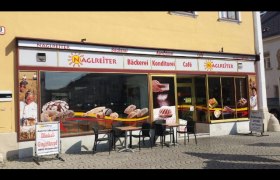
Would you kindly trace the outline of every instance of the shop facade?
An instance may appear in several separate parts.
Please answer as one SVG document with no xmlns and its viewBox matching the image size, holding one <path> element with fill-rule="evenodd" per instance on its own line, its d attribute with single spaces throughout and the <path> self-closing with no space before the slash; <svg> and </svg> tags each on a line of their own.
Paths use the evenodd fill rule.
<svg viewBox="0 0 280 180">
<path fill-rule="evenodd" d="M 0 51 L 1 93 L 0 112 L 0 158 L 13 157 L 22 157 L 34 154 L 34 123 L 42 121 L 61 121 L 62 152 L 80 151 L 84 145 L 89 151 L 92 146 L 93 135 L 90 128 L 93 122 L 98 121 L 100 127 L 109 128 L 112 120 L 122 121 L 127 124 L 135 125 L 144 121 L 151 122 L 156 119 L 163 118 L 170 122 L 175 122 L 185 123 L 186 117 L 194 119 L 197 123 L 197 132 L 213 135 L 220 135 L 233 133 L 241 131 L 248 131 L 249 98 L 251 93 L 250 86 L 258 85 L 259 110 L 265 105 L 263 89 L 263 84 L 254 82 L 263 82 L 259 73 L 262 61 L 258 61 L 254 56 L 260 54 L 257 50 L 258 44 L 255 31 L 255 12 L 234 12 L 237 19 L 227 19 L 226 12 L 191 12 L 179 13 L 163 12 L 1 12 L 0 37 L 3 51 Z M 132 114 L 126 114 L 123 110 L 134 104 L 136 112 Z M 101 108 L 103 113 L 97 113 Z"/>
<path fill-rule="evenodd" d="M 55 121 L 59 120 L 61 124 L 60 128 L 62 137 L 67 141 L 68 147 L 64 147 L 64 152 L 75 143 L 78 137 L 90 138 L 92 134 L 92 123 L 97 121 L 102 128 L 111 128 L 111 121 L 122 121 L 127 124 L 133 125 L 145 121 L 152 122 L 157 119 L 164 119 L 168 122 L 185 123 L 188 116 L 197 122 L 197 132 L 218 135 L 234 134 L 240 131 L 248 131 L 250 106 L 249 99 L 252 87 L 256 86 L 255 59 L 254 55 L 215 53 L 205 53 L 200 57 L 202 52 L 144 48 L 93 44 L 36 39 L 17 38 L 18 63 L 16 69 L 18 88 L 17 99 L 18 109 L 17 113 L 18 139 L 23 148 L 34 143 L 34 126 L 35 122 Z M 33 101 L 33 106 L 27 109 L 23 104 L 30 93 Z M 131 105 L 135 106 L 135 113 L 127 114 L 123 111 Z M 33 118 L 27 119 L 23 117 L 27 114 Z M 160 89 L 155 89 L 158 84 L 161 85 Z M 90 139 L 88 146 L 92 146 Z M 23 156 L 28 152 L 21 152 Z"/>
</svg>

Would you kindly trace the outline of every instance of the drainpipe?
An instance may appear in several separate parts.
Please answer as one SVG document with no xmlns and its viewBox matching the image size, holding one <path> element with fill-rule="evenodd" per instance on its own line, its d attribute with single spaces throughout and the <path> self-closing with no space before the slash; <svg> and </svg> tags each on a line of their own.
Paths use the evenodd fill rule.
<svg viewBox="0 0 280 180">
<path fill-rule="evenodd" d="M 254 27 L 254 36 L 255 42 L 254 40 L 255 46 L 255 50 L 256 54 L 260 56 L 260 60 L 258 61 L 256 61 L 256 67 L 257 79 L 257 83 L 258 91 L 257 89 L 258 102 L 258 106 L 259 110 L 263 111 L 264 115 L 264 131 L 267 131 L 267 126 L 270 115 L 268 112 L 267 101 L 266 87 L 264 63 L 263 48 L 262 34 L 261 25 L 260 12 L 258 11 L 254 11 L 253 13 Z"/>
</svg>

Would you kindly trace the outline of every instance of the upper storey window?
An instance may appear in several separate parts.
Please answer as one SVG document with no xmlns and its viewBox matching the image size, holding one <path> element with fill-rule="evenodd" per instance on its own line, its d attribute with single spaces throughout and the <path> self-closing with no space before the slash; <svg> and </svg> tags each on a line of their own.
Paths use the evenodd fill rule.
<svg viewBox="0 0 280 180">
<path fill-rule="evenodd" d="M 184 16 L 197 17 L 198 15 L 196 11 L 170 11 L 169 13 L 171 14 L 180 15 Z"/>
<path fill-rule="evenodd" d="M 219 20 L 230 21 L 235 22 L 239 22 L 240 24 L 241 20 L 241 16 L 240 12 L 236 11 L 220 11 L 219 14 Z"/>
</svg>

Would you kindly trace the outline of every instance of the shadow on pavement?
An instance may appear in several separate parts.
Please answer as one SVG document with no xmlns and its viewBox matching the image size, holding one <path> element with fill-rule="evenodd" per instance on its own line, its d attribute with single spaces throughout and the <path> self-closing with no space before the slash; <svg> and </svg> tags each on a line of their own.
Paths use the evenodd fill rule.
<svg viewBox="0 0 280 180">
<path fill-rule="evenodd" d="M 223 154 L 205 153 L 200 153 L 190 152 L 186 152 L 184 153 L 192 156 L 196 156 L 197 157 L 206 159 L 216 161 L 243 161 L 260 162 L 268 162 L 272 163 L 275 162 L 279 162 L 280 164 L 280 161 L 275 160 L 261 157 L 253 155 L 241 155 L 227 154 Z"/>
<path fill-rule="evenodd" d="M 212 160 L 205 162 L 207 166 L 203 168 L 206 169 L 280 169 L 280 164 L 262 163 L 254 162 L 256 163 L 243 163 L 227 162 L 223 162 L 215 160 Z"/>
<path fill-rule="evenodd" d="M 280 147 L 280 143 L 255 143 L 253 144 L 246 144 L 249 146 L 261 146 L 274 147 Z"/>
</svg>

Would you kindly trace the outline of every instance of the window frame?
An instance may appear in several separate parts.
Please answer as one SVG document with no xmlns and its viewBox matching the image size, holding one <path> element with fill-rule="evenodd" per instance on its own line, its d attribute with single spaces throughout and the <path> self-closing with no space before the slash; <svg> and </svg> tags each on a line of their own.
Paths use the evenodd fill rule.
<svg viewBox="0 0 280 180">
<path fill-rule="evenodd" d="M 197 11 L 169 11 L 169 14 L 174 15 L 184 16 L 196 18 L 198 15 Z"/>
<path fill-rule="evenodd" d="M 264 52 L 264 61 L 265 69 L 267 70 L 271 70 L 274 68 L 271 67 L 271 63 L 270 52 L 268 51 L 266 52 Z"/>
<path fill-rule="evenodd" d="M 219 14 L 218 21 L 220 21 L 233 22 L 240 23 L 242 22 L 241 18 L 241 14 L 240 11 L 232 11 L 235 12 L 236 18 L 237 19 L 233 19 L 228 17 L 228 12 L 233 12 L 231 11 L 219 11 L 218 16 Z M 227 13 L 227 17 L 223 17 L 223 13 L 227 12 L 225 13 Z"/>
</svg>

